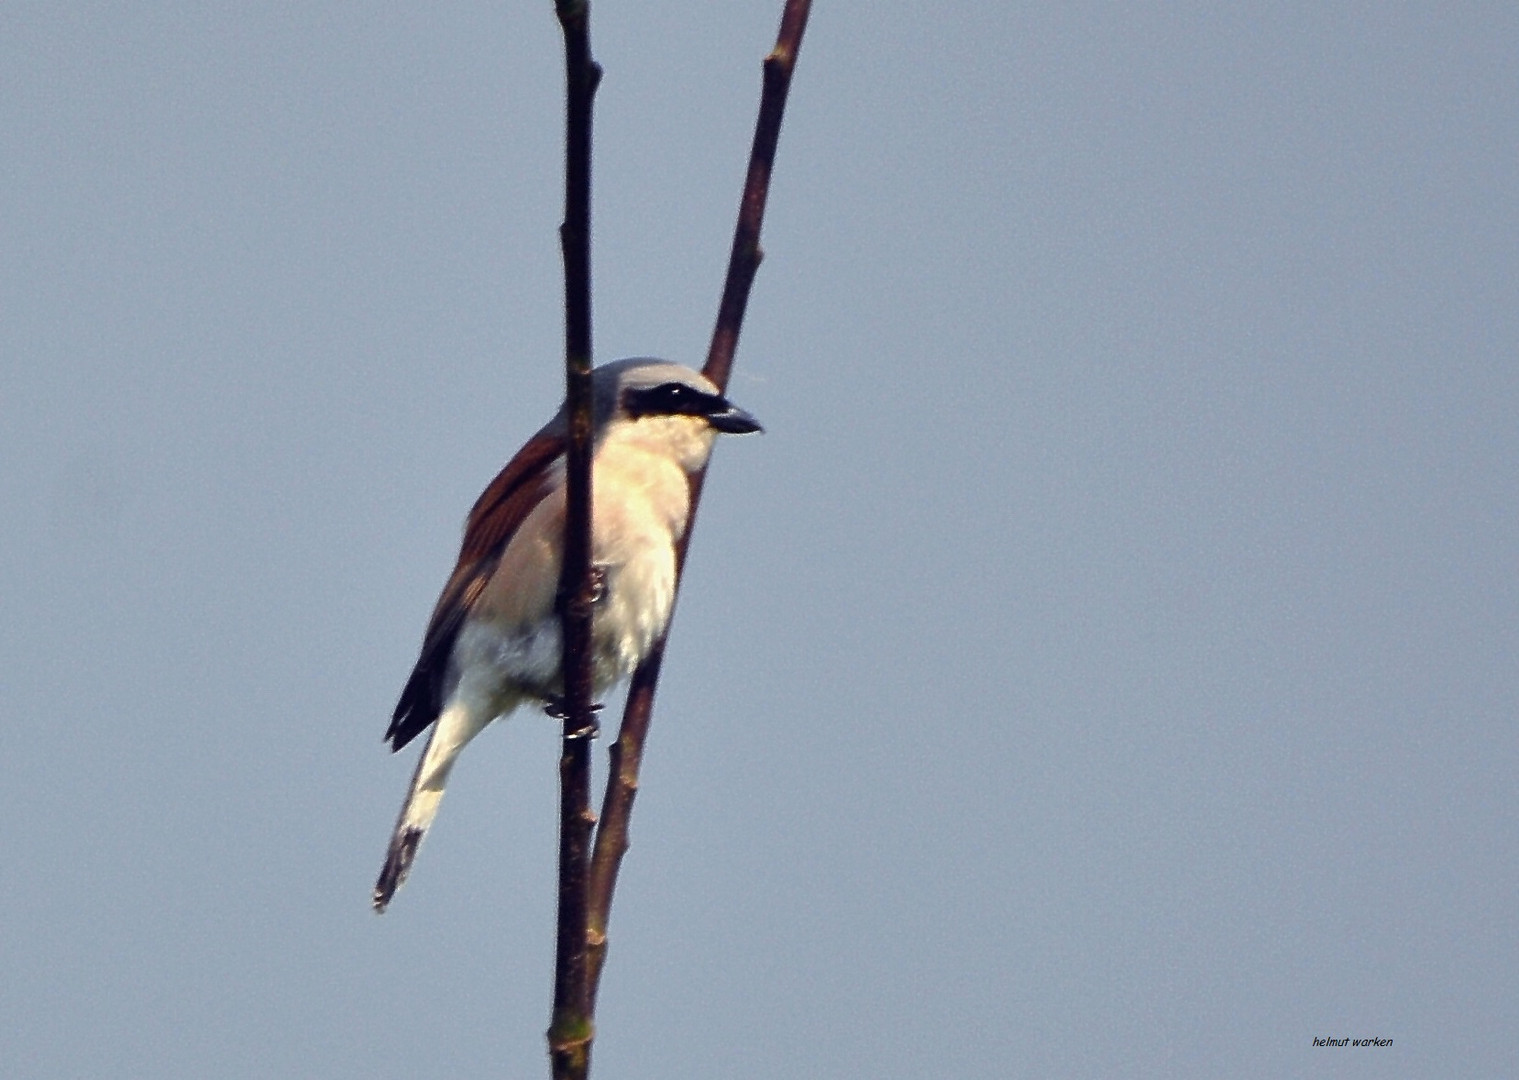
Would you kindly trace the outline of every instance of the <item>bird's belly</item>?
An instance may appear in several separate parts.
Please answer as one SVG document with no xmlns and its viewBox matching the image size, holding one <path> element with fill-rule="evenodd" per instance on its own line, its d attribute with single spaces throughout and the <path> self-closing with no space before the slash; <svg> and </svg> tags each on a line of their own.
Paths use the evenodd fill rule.
<svg viewBox="0 0 1519 1080">
<path fill-rule="evenodd" d="M 593 645 L 598 690 L 630 675 L 648 654 L 667 626 L 674 598 L 676 577 L 674 551 L 668 543 L 651 542 L 637 547 L 635 555 L 620 562 L 602 561 L 598 552 L 597 566 L 603 577 L 603 588 L 593 614 Z"/>
<path fill-rule="evenodd" d="M 616 550 L 622 561 L 605 561 L 610 552 L 597 545 L 596 562 L 603 581 L 593 615 L 593 681 L 598 695 L 633 672 L 665 629 L 673 602 L 675 587 L 674 551 L 666 543 L 622 544 Z M 563 694 L 561 624 L 557 614 L 550 612 L 525 624 L 487 617 L 472 619 L 462 628 L 453 659 L 463 677 L 475 682 L 479 692 L 508 701 L 524 693 L 544 700 Z"/>
</svg>

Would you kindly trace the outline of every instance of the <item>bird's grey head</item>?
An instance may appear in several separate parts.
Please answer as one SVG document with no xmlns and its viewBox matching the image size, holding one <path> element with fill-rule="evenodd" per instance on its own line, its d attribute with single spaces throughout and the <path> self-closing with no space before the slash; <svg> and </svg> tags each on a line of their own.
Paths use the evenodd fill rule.
<svg viewBox="0 0 1519 1080">
<path fill-rule="evenodd" d="M 729 402 L 713 383 L 701 374 L 684 366 L 652 358 L 629 358 L 595 368 L 592 377 L 595 425 L 599 431 L 612 420 L 664 417 L 702 418 L 716 432 L 738 434 L 762 431 L 760 424 L 752 415 Z"/>
</svg>

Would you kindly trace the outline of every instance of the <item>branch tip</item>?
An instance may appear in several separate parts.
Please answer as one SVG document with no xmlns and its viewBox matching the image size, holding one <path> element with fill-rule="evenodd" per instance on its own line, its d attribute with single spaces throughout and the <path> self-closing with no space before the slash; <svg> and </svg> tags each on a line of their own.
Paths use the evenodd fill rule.
<svg viewBox="0 0 1519 1080">
<path fill-rule="evenodd" d="M 703 373 L 723 391 L 726 387 L 755 272 L 763 257 L 759 239 L 772 167 L 790 80 L 810 10 L 810 0 L 785 0 L 777 42 L 763 63 L 762 94 L 724 287 Z M 639 770 L 666 641 L 662 636 L 631 678 L 620 731 L 612 747 L 609 773 L 592 858 L 588 924 L 598 929 L 590 951 L 589 998 L 592 1015 L 605 957 L 605 929 L 621 861 L 630 846 L 628 827 L 631 809 L 639 787 Z M 685 532 L 676 546 L 677 592 L 705 475 L 704 471 L 693 477 Z"/>
</svg>

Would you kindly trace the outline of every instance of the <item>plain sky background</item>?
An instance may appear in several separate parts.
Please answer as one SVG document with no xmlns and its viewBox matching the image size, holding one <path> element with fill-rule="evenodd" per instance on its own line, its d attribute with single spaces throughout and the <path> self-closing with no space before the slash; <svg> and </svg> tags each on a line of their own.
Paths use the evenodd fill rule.
<svg viewBox="0 0 1519 1080">
<path fill-rule="evenodd" d="M 1519 6 L 1491 4 L 927 4 L 818 0 L 792 89 L 755 290 L 730 392 L 768 431 L 720 447 L 695 536 L 614 916 L 593 1075 L 609 1077 L 1499 1077 L 1519 1069 Z M 475 494 L 560 398 L 562 57 L 551 2 L 522 4 L 7 3 L 0 12 L 0 1026 L 0 1075 L 7 1077 L 544 1077 L 553 934 L 557 728 L 534 713 L 487 731 L 465 757 L 411 881 L 382 919 L 367 901 L 413 760 L 380 742 Z M 595 306 L 597 359 L 648 353 L 699 364 L 707 344 L 778 2 L 596 4 Z M 1314 1036 L 1393 1037 L 1387 1050 L 1313 1049 Z"/>
</svg>

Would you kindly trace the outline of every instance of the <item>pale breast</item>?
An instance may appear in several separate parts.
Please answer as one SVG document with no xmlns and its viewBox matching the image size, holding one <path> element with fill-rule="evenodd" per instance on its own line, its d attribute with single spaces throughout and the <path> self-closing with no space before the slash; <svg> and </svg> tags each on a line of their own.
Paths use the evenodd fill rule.
<svg viewBox="0 0 1519 1080">
<path fill-rule="evenodd" d="M 689 483 L 683 470 L 664 456 L 629 446 L 604 448 L 596 460 L 593 487 L 595 506 L 593 533 L 593 560 L 605 575 L 605 589 L 593 623 L 599 682 L 603 663 L 608 666 L 611 682 L 632 672 L 666 628 L 675 595 L 676 573 L 674 541 L 684 530 L 689 510 Z"/>
</svg>

